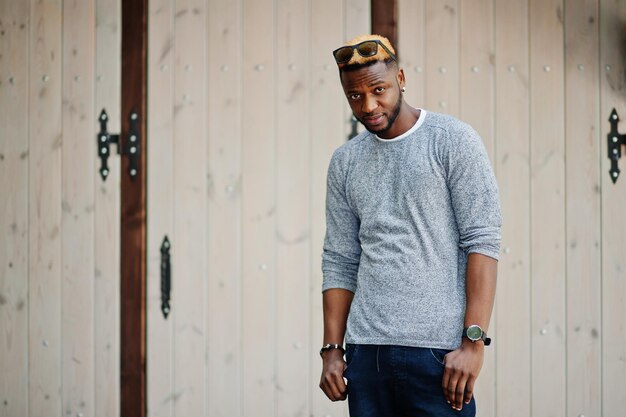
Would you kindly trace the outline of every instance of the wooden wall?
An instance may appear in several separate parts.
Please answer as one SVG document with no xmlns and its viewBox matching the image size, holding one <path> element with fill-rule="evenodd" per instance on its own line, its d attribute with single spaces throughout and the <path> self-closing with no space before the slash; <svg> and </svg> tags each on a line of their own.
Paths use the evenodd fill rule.
<svg viewBox="0 0 626 417">
<path fill-rule="evenodd" d="M 412 103 L 458 116 L 471 124 L 481 133 L 498 177 L 504 220 L 496 306 L 490 329 L 496 344 L 488 350 L 476 395 L 480 416 L 605 416 L 622 415 L 620 380 L 626 375 L 625 320 L 625 287 L 626 219 L 618 213 L 623 210 L 626 182 L 611 183 L 606 147 L 607 121 L 612 107 L 626 115 L 626 49 L 626 2 L 606 0 L 459 0 L 431 1 L 399 0 L 398 50 L 407 74 L 407 97 Z"/>
<path fill-rule="evenodd" d="M 321 363 L 317 355 L 322 338 L 321 273 L 326 168 L 332 151 L 345 141 L 351 124 L 330 51 L 349 37 L 369 31 L 369 0 L 151 0 L 149 21 L 148 214 L 148 415 L 153 416 L 347 416 L 346 403 L 329 403 L 317 386 Z M 504 217 L 503 237 L 496 308 L 490 330 L 496 343 L 488 351 L 477 394 L 480 416 L 621 416 L 622 380 L 626 372 L 626 257 L 626 178 L 611 183 L 606 147 L 607 117 L 614 106 L 626 120 L 626 6 L 622 0 L 398 0 L 398 50 L 407 76 L 407 100 L 413 105 L 457 115 L 472 124 L 482 135 L 498 176 Z M 100 181 L 94 140 L 100 108 L 107 107 L 111 132 L 119 132 L 119 0 L 0 0 L 0 416 L 114 416 L 119 415 L 119 160 L 113 156 L 108 181 Z M 165 234 L 172 241 L 172 312 L 166 321 L 160 310 L 160 245 Z"/>
<path fill-rule="evenodd" d="M 119 412 L 119 164 L 117 155 L 110 159 L 111 174 L 104 184 L 98 175 L 99 161 L 96 156 L 97 113 L 105 106 L 111 118 L 110 131 L 119 132 L 120 68 L 119 0 L 76 1 L 46 0 L 0 0 L 0 416 L 117 416 Z"/>
<path fill-rule="evenodd" d="M 323 241 L 326 168 L 332 151 L 345 141 L 351 125 L 331 52 L 347 38 L 369 30 L 369 0 L 244 0 L 152 0 L 149 8 L 149 61 L 148 318 L 148 415 L 153 416 L 209 415 L 214 416 L 271 416 L 346 415 L 346 404 L 330 404 L 318 388 L 321 361 L 317 354 L 322 338 L 320 261 Z M 160 245 L 165 234 L 172 242 L 172 312 L 166 321 L 160 309 Z"/>
<path fill-rule="evenodd" d="M 325 174 L 329 158 L 349 130 L 349 119 L 330 51 L 351 35 L 369 30 L 368 1 L 293 0 L 191 1 L 154 0 L 150 9 L 150 85 L 149 276 L 148 409 L 151 416 L 191 415 L 244 416 L 346 415 L 345 404 L 330 404 L 317 387 L 321 365 L 316 353 L 321 342 L 320 254 L 324 231 Z M 605 145 L 609 111 L 614 105 L 626 118 L 623 41 L 626 4 L 612 0 L 398 0 L 398 49 L 407 76 L 407 100 L 414 105 L 459 116 L 481 132 L 499 180 L 504 219 L 502 250 L 496 307 L 490 330 L 496 342 L 488 351 L 477 394 L 480 416 L 611 416 L 620 414 L 619 376 L 624 374 L 624 262 L 626 221 L 620 215 L 626 182 L 610 183 Z M 165 321 L 160 311 L 159 246 L 165 234 L 173 243 L 173 296 L 171 316 Z"/>
</svg>

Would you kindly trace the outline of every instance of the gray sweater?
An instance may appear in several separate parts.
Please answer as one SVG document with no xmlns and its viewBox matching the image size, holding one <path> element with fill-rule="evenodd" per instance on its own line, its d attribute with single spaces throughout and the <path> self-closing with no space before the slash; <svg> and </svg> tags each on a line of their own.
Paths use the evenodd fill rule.
<svg viewBox="0 0 626 417">
<path fill-rule="evenodd" d="M 450 116 L 423 111 L 412 129 L 397 138 L 385 140 L 365 131 L 336 150 L 330 161 L 327 180 L 326 217 L 327 226 L 322 257 L 323 289 L 340 288 L 355 292 L 347 323 L 346 343 L 408 346 L 455 349 L 460 345 L 465 311 L 465 277 L 468 253 L 478 253 L 497 259 L 499 254 L 501 218 L 497 183 L 481 138 L 470 126 Z"/>
</svg>

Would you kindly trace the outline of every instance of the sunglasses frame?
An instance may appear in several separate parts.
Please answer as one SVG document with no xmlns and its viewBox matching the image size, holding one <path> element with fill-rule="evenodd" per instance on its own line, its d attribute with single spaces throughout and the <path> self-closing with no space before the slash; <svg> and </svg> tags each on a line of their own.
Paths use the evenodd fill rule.
<svg viewBox="0 0 626 417">
<path fill-rule="evenodd" d="M 382 47 L 390 56 L 394 61 L 398 62 L 397 58 L 394 53 L 391 52 L 380 40 L 376 39 L 367 40 L 354 45 L 346 45 L 338 48 L 333 51 L 333 55 L 337 64 L 345 64 L 351 60 L 354 53 L 355 48 L 359 54 L 363 57 L 369 57 L 374 56 L 378 54 L 378 48 L 375 53 L 371 55 L 364 55 L 359 51 L 358 47 L 363 44 L 373 42 Z M 344 48 L 350 48 L 351 52 L 350 59 L 343 61 L 338 61 L 337 57 L 337 53 Z"/>
</svg>

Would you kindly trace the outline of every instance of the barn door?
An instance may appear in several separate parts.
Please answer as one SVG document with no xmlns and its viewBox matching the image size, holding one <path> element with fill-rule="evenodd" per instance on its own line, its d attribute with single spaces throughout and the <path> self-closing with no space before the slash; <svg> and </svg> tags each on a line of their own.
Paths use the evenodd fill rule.
<svg viewBox="0 0 626 417">
<path fill-rule="evenodd" d="M 108 159 L 109 173 L 106 182 L 100 177 L 96 138 L 99 112 L 105 107 L 110 119 L 108 128 L 117 134 L 120 128 L 120 0 L 42 1 L 30 0 L 0 0 L 0 416 L 119 416 L 119 271 L 120 167 L 118 155 Z"/>
<path fill-rule="evenodd" d="M 322 363 L 317 355 L 322 340 L 321 291 L 321 259 L 324 224 L 325 175 L 332 151 L 346 140 L 351 125 L 331 52 L 347 38 L 369 30 L 369 0 L 151 0 L 149 13 L 148 162 L 148 331 L 147 364 L 148 416 L 345 416 L 345 404 L 331 404 L 317 387 Z M 168 237 L 171 282 L 167 285 L 167 258 L 160 250 Z M 162 308 L 169 287 L 170 312 L 166 315 Z"/>
</svg>

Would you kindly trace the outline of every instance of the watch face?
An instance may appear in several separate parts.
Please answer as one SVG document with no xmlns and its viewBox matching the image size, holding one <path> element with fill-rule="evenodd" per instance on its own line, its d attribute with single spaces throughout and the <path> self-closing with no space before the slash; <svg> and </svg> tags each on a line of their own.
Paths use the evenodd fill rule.
<svg viewBox="0 0 626 417">
<path fill-rule="evenodd" d="M 482 334 L 482 330 L 479 326 L 475 325 L 471 325 L 467 330 L 466 334 L 469 339 L 474 341 L 482 339 L 481 338 Z"/>
</svg>

